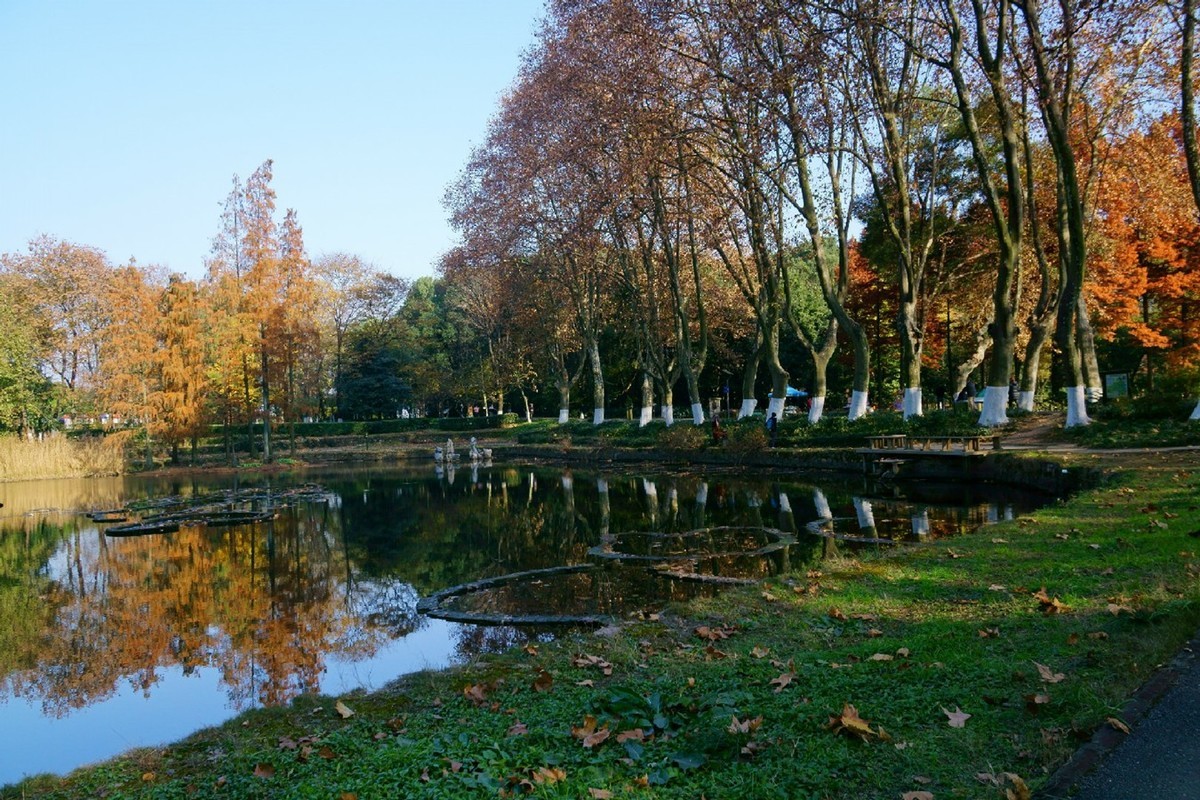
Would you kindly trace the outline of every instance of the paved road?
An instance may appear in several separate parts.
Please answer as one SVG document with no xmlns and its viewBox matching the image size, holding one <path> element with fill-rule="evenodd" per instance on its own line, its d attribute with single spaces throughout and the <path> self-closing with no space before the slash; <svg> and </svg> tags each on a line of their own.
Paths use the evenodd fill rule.
<svg viewBox="0 0 1200 800">
<path fill-rule="evenodd" d="M 1196 652 L 1200 644 L 1198 636 L 1174 663 L 1185 665 L 1174 686 L 1168 690 L 1126 738 L 1101 760 L 1099 766 L 1076 783 L 1071 798 L 1079 800 L 1200 800 L 1200 658 Z"/>
</svg>

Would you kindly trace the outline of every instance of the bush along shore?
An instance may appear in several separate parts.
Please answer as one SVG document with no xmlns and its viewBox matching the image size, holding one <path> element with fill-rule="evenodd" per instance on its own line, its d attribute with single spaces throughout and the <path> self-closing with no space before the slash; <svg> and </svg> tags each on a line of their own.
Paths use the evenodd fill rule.
<svg viewBox="0 0 1200 800">
<path fill-rule="evenodd" d="M 782 576 L 711 599 L 491 657 L 452 670 L 412 675 L 377 693 L 302 698 L 288 707 L 253 711 L 169 746 L 134 751 L 62 778 L 39 776 L 0 790 L 0 797 L 448 798 L 514 796 L 562 798 L 698 798 L 1025 797 L 1045 786 L 1079 746 L 1102 729 L 1127 727 L 1122 705 L 1196 632 L 1200 619 L 1200 473 L 1194 452 L 1149 454 L 1110 473 L 1100 485 L 1053 506 L 952 540 L 867 554 L 832 556 L 816 570 Z"/>
</svg>

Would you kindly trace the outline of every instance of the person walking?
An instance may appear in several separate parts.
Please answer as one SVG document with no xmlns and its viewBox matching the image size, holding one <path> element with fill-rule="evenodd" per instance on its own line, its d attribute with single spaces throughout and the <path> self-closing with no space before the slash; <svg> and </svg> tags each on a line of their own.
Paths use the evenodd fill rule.
<svg viewBox="0 0 1200 800">
<path fill-rule="evenodd" d="M 769 447 L 774 447 L 776 443 L 778 424 L 777 414 L 772 411 L 766 422 L 766 426 L 769 442 Z"/>
</svg>

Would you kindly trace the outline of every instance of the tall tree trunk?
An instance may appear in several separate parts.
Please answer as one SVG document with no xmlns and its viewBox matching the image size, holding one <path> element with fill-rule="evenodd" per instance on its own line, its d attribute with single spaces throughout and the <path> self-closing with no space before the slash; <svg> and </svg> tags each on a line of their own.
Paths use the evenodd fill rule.
<svg viewBox="0 0 1200 800">
<path fill-rule="evenodd" d="M 605 391 L 603 370 L 598 341 L 592 336 L 587 342 L 587 347 L 593 383 L 593 425 L 601 425 L 605 420 Z"/>
<path fill-rule="evenodd" d="M 639 413 L 639 427 L 644 427 L 649 424 L 653 419 L 654 384 L 652 376 L 647 370 L 643 369 L 641 373 L 642 377 L 641 382 L 641 405 Z"/>
<path fill-rule="evenodd" d="M 748 357 L 743 369 L 741 393 L 742 399 L 737 419 L 753 416 L 757 405 L 757 399 L 755 395 L 757 373 L 763 355 L 762 338 L 761 331 L 756 331 L 756 338 L 753 351 Z"/>
</svg>

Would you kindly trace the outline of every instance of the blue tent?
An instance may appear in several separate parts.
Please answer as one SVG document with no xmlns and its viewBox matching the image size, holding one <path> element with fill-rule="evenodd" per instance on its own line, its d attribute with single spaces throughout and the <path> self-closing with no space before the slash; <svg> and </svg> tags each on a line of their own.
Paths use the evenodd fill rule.
<svg viewBox="0 0 1200 800">
<path fill-rule="evenodd" d="M 786 398 L 795 398 L 808 396 L 808 393 L 804 391 L 788 385 L 786 388 Z M 773 393 L 768 393 L 768 398 L 773 397 Z"/>
</svg>

